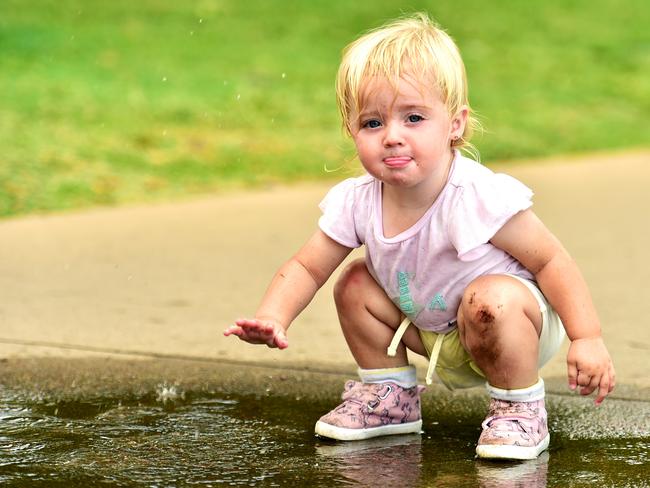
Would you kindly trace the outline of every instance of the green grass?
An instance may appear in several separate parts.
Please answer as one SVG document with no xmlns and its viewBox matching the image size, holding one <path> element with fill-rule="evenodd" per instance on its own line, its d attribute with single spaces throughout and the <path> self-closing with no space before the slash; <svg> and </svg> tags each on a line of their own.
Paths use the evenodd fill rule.
<svg viewBox="0 0 650 488">
<path fill-rule="evenodd" d="M 309 179 L 345 177 L 342 171 L 327 172 L 324 168 L 339 168 L 352 158 L 351 145 L 341 133 L 332 87 L 341 49 L 361 32 L 403 13 L 425 9 L 458 41 L 467 65 L 472 106 L 479 112 L 487 132 L 475 141 L 485 162 L 606 149 L 649 145 L 650 66 L 649 3 L 644 0 L 543 1 L 507 0 L 496 2 L 443 0 L 350 2 L 346 0 L 283 1 L 279 0 L 201 0 L 194 2 L 134 0 L 2 0 L 0 6 L 0 216 L 170 198 L 253 185 Z"/>
</svg>

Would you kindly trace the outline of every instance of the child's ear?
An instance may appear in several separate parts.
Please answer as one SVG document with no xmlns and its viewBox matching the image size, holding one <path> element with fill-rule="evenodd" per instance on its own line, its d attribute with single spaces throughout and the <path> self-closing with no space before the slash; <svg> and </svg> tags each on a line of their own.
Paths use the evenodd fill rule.
<svg viewBox="0 0 650 488">
<path fill-rule="evenodd" d="M 469 110 L 467 106 L 463 105 L 456 113 L 451 120 L 451 129 L 450 134 L 452 139 L 456 139 L 461 138 L 464 133 L 469 114 Z"/>
</svg>

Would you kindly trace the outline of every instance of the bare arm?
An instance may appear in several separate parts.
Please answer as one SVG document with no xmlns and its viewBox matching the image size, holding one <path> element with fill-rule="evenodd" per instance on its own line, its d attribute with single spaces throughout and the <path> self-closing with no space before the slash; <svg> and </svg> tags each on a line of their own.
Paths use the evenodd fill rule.
<svg viewBox="0 0 650 488">
<path fill-rule="evenodd" d="M 543 224 L 530 209 L 517 214 L 504 225 L 491 240 L 493 244 L 507 252 L 523 264 L 535 277 L 542 291 L 561 318 L 571 343 L 567 359 L 569 386 L 573 389 L 580 385 L 582 394 L 588 394 L 599 388 L 596 403 L 600 404 L 607 394 L 613 389 L 615 382 L 615 374 L 611 359 L 601 337 L 601 326 L 587 285 L 575 262 L 558 240 Z"/>
<path fill-rule="evenodd" d="M 235 335 L 248 342 L 265 344 L 271 347 L 285 348 L 289 345 L 286 336 L 286 331 L 292 322 L 309 303 L 317 292 L 351 251 L 351 249 L 338 243 L 318 229 L 296 254 L 281 266 L 273 278 L 253 319 L 238 319 L 233 326 L 225 330 L 224 335 Z"/>
</svg>

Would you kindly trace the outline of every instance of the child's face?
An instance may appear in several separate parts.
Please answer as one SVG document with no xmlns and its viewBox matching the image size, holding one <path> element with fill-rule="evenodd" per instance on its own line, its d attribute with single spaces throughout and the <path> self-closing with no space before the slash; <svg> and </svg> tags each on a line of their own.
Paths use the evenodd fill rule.
<svg viewBox="0 0 650 488">
<path fill-rule="evenodd" d="M 376 78 L 365 83 L 362 92 L 363 107 L 353 120 L 351 131 L 359 157 L 366 171 L 386 184 L 407 187 L 430 183 L 433 187 L 446 172 L 452 156 L 451 144 L 452 138 L 462 135 L 467 114 L 466 108 L 452 118 L 436 90 L 423 88 L 406 78 L 401 79 L 396 89 L 386 79 Z"/>
</svg>

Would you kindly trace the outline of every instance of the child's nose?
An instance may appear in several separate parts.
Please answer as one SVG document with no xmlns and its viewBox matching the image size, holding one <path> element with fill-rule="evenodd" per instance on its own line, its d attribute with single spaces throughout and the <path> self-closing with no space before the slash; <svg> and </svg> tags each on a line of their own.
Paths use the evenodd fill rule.
<svg viewBox="0 0 650 488">
<path fill-rule="evenodd" d="M 399 125 L 394 123 L 388 123 L 385 127 L 384 136 L 384 140 L 383 142 L 385 147 L 390 147 L 403 144 L 403 137 Z"/>
</svg>

